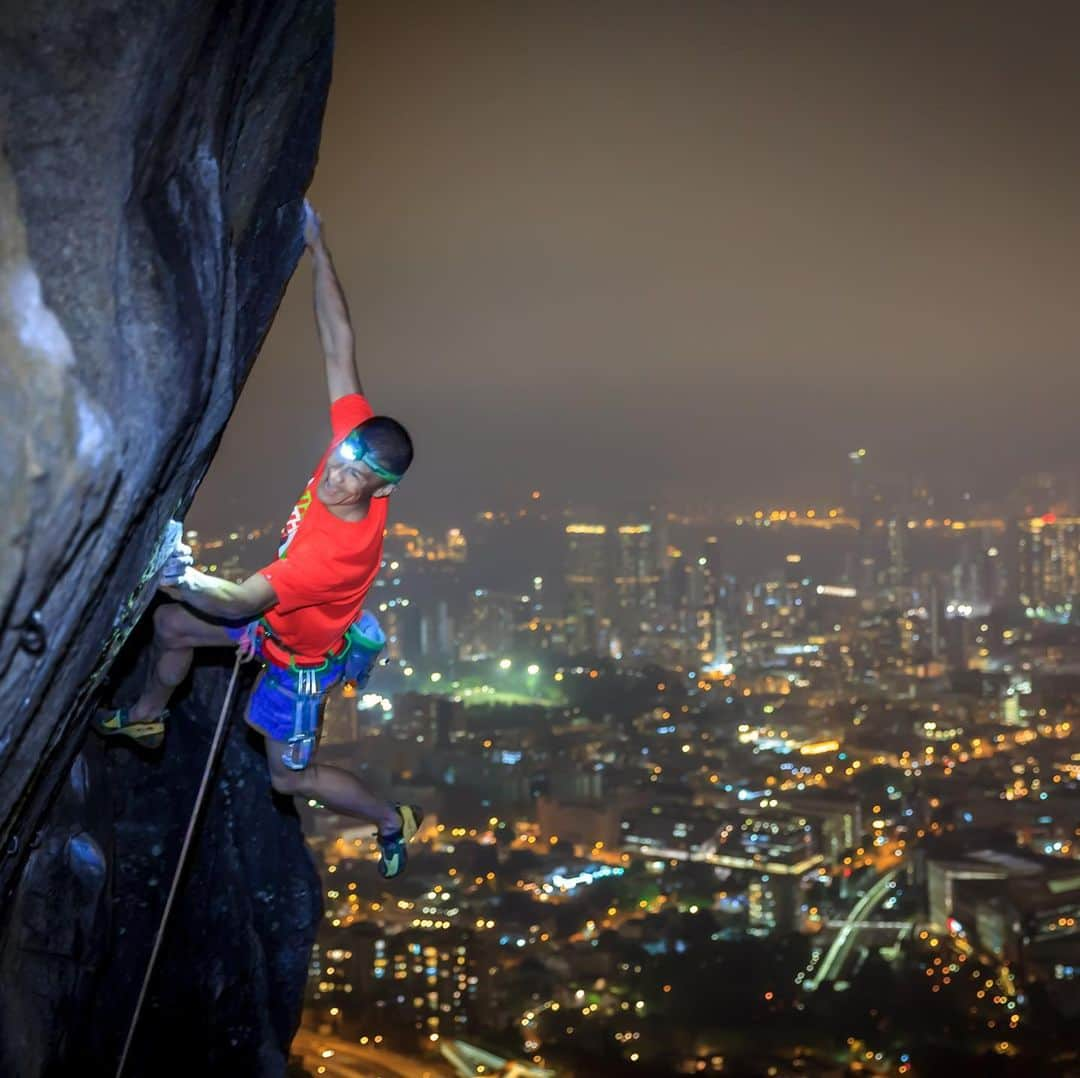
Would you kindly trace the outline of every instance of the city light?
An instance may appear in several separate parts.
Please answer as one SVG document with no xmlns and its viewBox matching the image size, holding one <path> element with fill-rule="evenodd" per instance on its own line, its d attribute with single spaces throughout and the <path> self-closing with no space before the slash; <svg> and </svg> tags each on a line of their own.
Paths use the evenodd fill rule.
<svg viewBox="0 0 1080 1078">
<path fill-rule="evenodd" d="M 832 1000 L 858 983 L 868 956 L 929 1015 L 944 1014 L 966 1036 L 998 1035 L 1003 1055 L 1038 1042 L 1041 1017 L 1008 965 L 1021 955 L 1025 978 L 1046 986 L 1080 980 L 1065 950 L 1080 938 L 1080 831 L 1068 803 L 1080 774 L 1071 602 L 1080 591 L 1080 520 L 1063 513 L 1020 517 L 1007 531 L 993 510 L 930 517 L 875 500 L 870 514 L 850 506 L 772 504 L 696 531 L 673 521 L 551 524 L 563 564 L 524 564 L 502 591 L 481 565 L 462 587 L 462 561 L 432 561 L 433 539 L 416 528 L 398 535 L 381 594 L 389 652 L 367 688 L 331 695 L 322 733 L 331 760 L 360 759 L 380 788 L 425 803 L 425 828 L 409 848 L 408 891 L 377 884 L 378 846 L 370 831 L 327 814 L 313 797 L 300 802 L 323 876 L 324 918 L 310 973 L 312 1024 L 372 1053 L 384 1034 L 422 1055 L 457 1058 L 467 1073 L 494 1073 L 563 1052 L 589 1074 L 591 1035 L 660 1071 L 706 1074 L 737 1065 L 741 1041 L 723 1023 L 724 1006 L 761 1022 L 808 1012 L 829 1031 Z M 524 968 L 538 974 L 515 1025 L 522 1034 L 514 1060 L 486 1054 L 463 1034 L 491 1035 L 486 1001 L 525 992 Z M 919 1074 L 920 1057 L 846 1034 L 850 1068 Z M 777 528 L 775 544 L 756 568 L 734 571 L 728 545 L 745 525 Z M 703 975 L 714 983 L 723 1038 L 682 1023 Z M 481 521 L 506 536 L 488 552 L 513 560 L 515 516 L 493 511 Z M 934 1042 L 933 1028 L 906 1014 L 896 1043 Z M 745 977 L 733 984 L 727 972 L 738 947 L 754 958 Z M 812 1057 L 812 1046 L 783 1041 L 784 1066 Z M 798 935 L 808 946 L 808 959 L 775 943 Z M 470 565 L 467 529 L 459 529 L 455 548 Z M 1022 586 L 1023 603 L 1003 601 Z"/>
</svg>

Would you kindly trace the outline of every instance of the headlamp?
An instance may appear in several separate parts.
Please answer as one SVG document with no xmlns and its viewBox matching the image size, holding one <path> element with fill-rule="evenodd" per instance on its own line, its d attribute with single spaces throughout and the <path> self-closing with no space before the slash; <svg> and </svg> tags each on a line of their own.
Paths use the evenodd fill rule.
<svg viewBox="0 0 1080 1078">
<path fill-rule="evenodd" d="M 396 483 L 400 481 L 401 476 L 381 466 L 375 459 L 373 452 L 360 433 L 353 431 L 338 447 L 338 452 L 342 458 L 351 462 L 358 462 L 363 464 L 376 475 L 388 483 Z"/>
</svg>

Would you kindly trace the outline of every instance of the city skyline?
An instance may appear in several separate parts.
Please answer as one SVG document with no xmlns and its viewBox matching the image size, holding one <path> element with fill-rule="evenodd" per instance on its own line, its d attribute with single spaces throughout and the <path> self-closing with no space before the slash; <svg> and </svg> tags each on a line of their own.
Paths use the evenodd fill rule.
<svg viewBox="0 0 1080 1078">
<path fill-rule="evenodd" d="M 1080 767 L 1080 516 L 1064 513 L 956 518 L 921 516 L 931 492 L 920 486 L 903 506 L 882 496 L 854 452 L 847 508 L 765 506 L 713 529 L 663 514 L 608 523 L 530 499 L 526 512 L 485 512 L 464 527 L 430 532 L 399 522 L 386 531 L 382 570 L 368 601 L 388 640 L 372 681 L 333 692 L 326 711 L 322 753 L 385 792 L 423 802 L 426 816 L 405 877 L 388 884 L 373 873 L 371 838 L 350 819 L 301 805 L 326 907 L 309 974 L 304 1028 L 292 1048 L 316 1075 L 324 1064 L 422 1069 L 439 1059 L 461 1075 L 513 1065 L 535 1075 L 719 1073 L 844 1075 L 1071 1074 L 1077 1055 L 1071 1020 L 1080 991 L 1080 828 L 1076 827 Z M 252 546 L 269 535 L 191 536 L 200 565 L 240 579 L 256 565 Z M 1020 495 L 1065 504 L 1047 483 Z"/>
<path fill-rule="evenodd" d="M 835 497 L 844 455 L 862 444 L 885 469 L 927 475 L 961 489 L 1064 465 L 1080 452 L 1070 408 L 1077 375 L 1075 302 L 1080 219 L 1072 189 L 1080 148 L 1070 116 L 1080 78 L 1067 51 L 1079 16 L 1064 6 L 1045 6 L 1021 24 L 1002 7 L 905 9 L 902 15 L 834 5 L 810 18 L 791 8 L 688 7 L 664 14 L 662 34 L 648 6 L 587 19 L 550 4 L 541 12 L 341 7 L 335 75 L 312 197 L 322 212 L 357 322 L 360 366 L 377 408 L 399 415 L 417 435 L 417 468 L 394 501 L 396 514 L 423 523 L 500 503 L 533 486 L 561 499 L 618 505 L 694 498 Z M 209 517 L 270 517 L 287 508 L 324 445 L 325 405 L 305 267 L 300 267 L 201 494 Z"/>
<path fill-rule="evenodd" d="M 1077 810 L 1080 715 L 1080 436 L 1071 420 L 1079 218 L 1065 179 L 1080 159 L 1068 122 L 1065 16 L 1021 29 L 984 5 L 975 17 L 908 7 L 902 17 L 835 7 L 808 18 L 792 8 L 685 7 L 666 14 L 663 35 L 645 6 L 587 20 L 556 5 L 537 12 L 343 9 L 322 161 L 312 190 L 353 307 L 361 375 L 374 404 L 414 428 L 418 464 L 393 500 L 380 573 L 365 603 L 388 641 L 372 682 L 335 691 L 327 705 L 322 752 L 383 792 L 423 803 L 427 815 L 405 878 L 390 888 L 371 873 L 374 846 L 350 820 L 300 805 L 326 903 L 296 1052 L 309 1068 L 446 1064 L 460 1074 L 512 1065 L 529 1074 L 795 1073 L 899 1075 L 1069 1073 L 1080 968 Z M 325 444 L 325 397 L 302 265 L 187 524 L 199 566 L 238 580 L 272 558 L 278 525 Z"/>
</svg>

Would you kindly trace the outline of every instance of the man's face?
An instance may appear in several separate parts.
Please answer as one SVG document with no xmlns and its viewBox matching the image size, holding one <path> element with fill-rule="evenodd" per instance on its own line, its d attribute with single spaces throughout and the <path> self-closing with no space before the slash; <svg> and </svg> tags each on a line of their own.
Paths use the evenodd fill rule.
<svg viewBox="0 0 1080 1078">
<path fill-rule="evenodd" d="M 318 497 L 324 505 L 344 507 L 359 504 L 372 496 L 386 484 L 385 480 L 376 475 L 361 460 L 351 460 L 342 455 L 339 448 L 332 452 L 317 490 Z"/>
</svg>

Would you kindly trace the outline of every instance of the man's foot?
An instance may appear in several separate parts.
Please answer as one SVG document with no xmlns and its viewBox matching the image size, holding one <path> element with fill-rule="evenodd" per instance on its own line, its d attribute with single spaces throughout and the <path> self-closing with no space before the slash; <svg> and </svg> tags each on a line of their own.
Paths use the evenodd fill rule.
<svg viewBox="0 0 1080 1078">
<path fill-rule="evenodd" d="M 381 877 L 392 878 L 402 874 L 408 861 L 407 844 L 417 834 L 424 817 L 423 810 L 419 806 L 398 804 L 394 806 L 401 823 L 398 829 L 386 833 L 380 832 L 377 837 L 380 853 L 378 867 Z"/>
<path fill-rule="evenodd" d="M 164 722 L 167 716 L 167 711 L 150 720 L 134 720 L 128 708 L 105 708 L 97 711 L 91 721 L 92 728 L 101 735 L 106 737 L 126 736 L 141 746 L 152 749 L 160 747 L 164 738 Z"/>
</svg>

